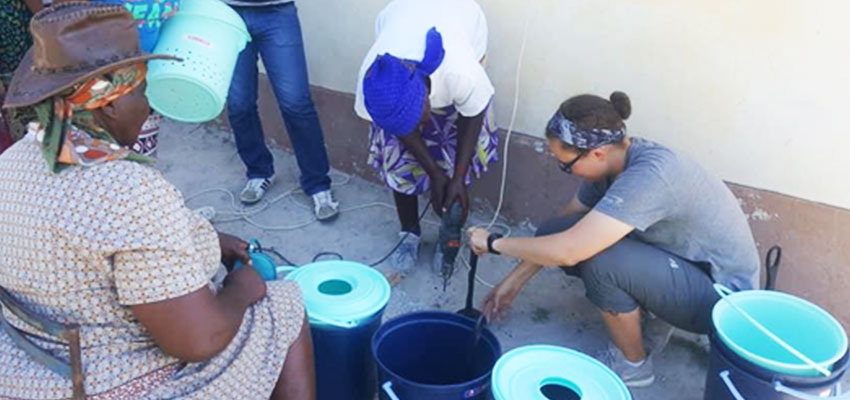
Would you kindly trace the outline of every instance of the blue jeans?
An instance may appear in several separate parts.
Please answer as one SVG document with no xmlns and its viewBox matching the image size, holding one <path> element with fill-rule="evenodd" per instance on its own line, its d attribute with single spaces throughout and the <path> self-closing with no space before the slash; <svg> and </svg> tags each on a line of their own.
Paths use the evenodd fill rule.
<svg viewBox="0 0 850 400">
<path fill-rule="evenodd" d="M 234 132 L 238 151 L 247 168 L 247 178 L 266 178 L 274 174 L 273 158 L 266 145 L 257 106 L 258 69 L 257 60 L 261 55 L 296 156 L 301 175 L 300 180 L 301 188 L 308 195 L 330 189 L 329 164 L 322 131 L 310 92 L 300 24 L 294 2 L 280 5 L 252 7 L 233 7 L 245 22 L 252 39 L 239 56 L 229 91 L 228 100 L 229 119 Z"/>
</svg>

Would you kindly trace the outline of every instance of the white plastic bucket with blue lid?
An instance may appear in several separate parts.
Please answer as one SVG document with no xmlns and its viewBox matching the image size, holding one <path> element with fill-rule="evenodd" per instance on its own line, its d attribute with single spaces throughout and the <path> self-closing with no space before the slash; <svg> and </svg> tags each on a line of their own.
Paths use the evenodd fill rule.
<svg viewBox="0 0 850 400">
<path fill-rule="evenodd" d="M 723 298 L 716 303 L 712 311 L 712 318 L 716 334 L 724 344 L 742 358 L 768 370 L 784 374 L 800 376 L 830 376 L 833 365 L 848 352 L 848 339 L 844 328 L 831 314 L 807 300 L 778 291 L 753 290 L 734 292 L 720 285 L 714 287 Z"/>
<path fill-rule="evenodd" d="M 506 353 L 497 361 L 492 373 L 492 390 L 495 400 L 548 400 L 547 391 L 557 391 L 571 393 L 570 397 L 576 399 L 611 400 L 631 400 L 632 396 L 625 384 L 613 371 L 598 361 L 580 352 L 566 348 L 548 345 L 532 345 L 517 348 Z"/>
<path fill-rule="evenodd" d="M 352 328 L 369 319 L 383 310 L 389 301 L 391 293 L 391 287 L 384 275 L 369 266 L 356 262 L 335 260 L 316 262 L 296 268 L 287 274 L 285 279 L 294 281 L 299 284 L 311 324 L 324 325 L 331 325 L 344 328 Z M 285 273 L 286 268 L 278 270 Z"/>
<path fill-rule="evenodd" d="M 251 38 L 244 22 L 238 14 L 221 0 L 182 0 L 179 11 L 164 23 L 154 53 L 178 56 L 183 61 L 165 60 L 153 60 L 148 63 L 147 86 L 146 94 L 152 108 L 166 117 L 183 122 L 205 122 L 215 118 L 223 111 L 238 56 Z"/>
</svg>

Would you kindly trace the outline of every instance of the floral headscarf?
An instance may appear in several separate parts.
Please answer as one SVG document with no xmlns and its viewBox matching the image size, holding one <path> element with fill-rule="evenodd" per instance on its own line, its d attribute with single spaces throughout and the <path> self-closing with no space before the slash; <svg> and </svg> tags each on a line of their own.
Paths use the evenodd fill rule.
<svg viewBox="0 0 850 400">
<path fill-rule="evenodd" d="M 112 135 L 96 123 L 92 111 L 102 107 L 131 92 L 144 81 L 147 69 L 145 63 L 139 63 L 117 69 L 112 72 L 89 80 L 73 87 L 70 92 L 58 95 L 35 106 L 39 121 L 31 129 L 35 131 L 44 156 L 50 170 L 56 174 L 68 165 L 92 166 L 107 161 L 124 159 L 146 163 L 154 160 L 133 152 L 129 148 L 120 145 Z"/>
</svg>

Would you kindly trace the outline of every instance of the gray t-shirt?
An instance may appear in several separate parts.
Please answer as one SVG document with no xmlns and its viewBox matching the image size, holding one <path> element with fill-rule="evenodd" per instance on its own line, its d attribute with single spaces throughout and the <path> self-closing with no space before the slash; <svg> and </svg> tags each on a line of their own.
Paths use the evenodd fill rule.
<svg viewBox="0 0 850 400">
<path fill-rule="evenodd" d="M 713 280 L 736 290 L 754 289 L 759 287 L 760 264 L 756 246 L 748 222 L 735 197 L 723 182 L 710 174 L 692 159 L 654 142 L 640 138 L 632 138 L 624 170 L 613 181 L 585 182 L 578 191 L 578 199 L 586 206 L 635 227 L 630 237 L 660 248 L 692 262 L 708 264 Z"/>
</svg>

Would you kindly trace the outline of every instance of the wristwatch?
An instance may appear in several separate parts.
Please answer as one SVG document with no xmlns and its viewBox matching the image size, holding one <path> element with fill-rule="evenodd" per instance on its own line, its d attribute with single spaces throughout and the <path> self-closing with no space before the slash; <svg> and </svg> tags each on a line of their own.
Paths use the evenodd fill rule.
<svg viewBox="0 0 850 400">
<path fill-rule="evenodd" d="M 500 253 L 493 248 L 493 243 L 498 239 L 503 238 L 503 235 L 498 233 L 492 233 L 488 236 L 487 241 L 487 246 L 488 252 L 492 254 L 499 255 Z"/>
</svg>

